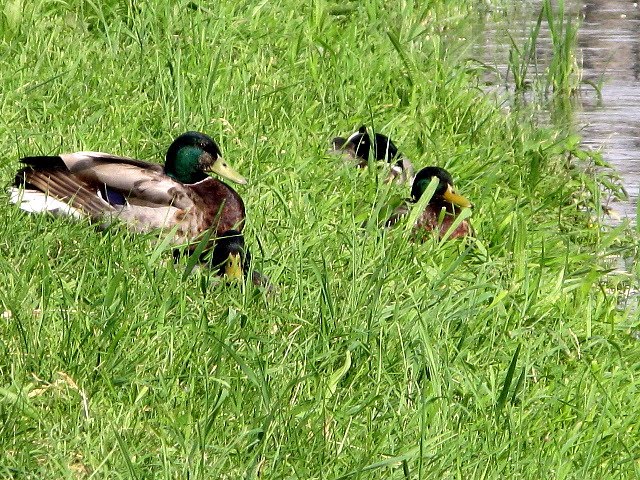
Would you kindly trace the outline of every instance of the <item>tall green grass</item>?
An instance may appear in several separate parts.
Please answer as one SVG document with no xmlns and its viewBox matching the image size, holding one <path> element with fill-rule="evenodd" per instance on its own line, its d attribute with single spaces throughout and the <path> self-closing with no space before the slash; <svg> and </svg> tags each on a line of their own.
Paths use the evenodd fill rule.
<svg viewBox="0 0 640 480">
<path fill-rule="evenodd" d="M 581 77 L 577 59 L 577 43 L 578 21 L 566 12 L 564 0 L 559 0 L 555 11 L 550 0 L 544 0 L 543 11 L 550 33 L 553 53 L 547 71 L 547 85 L 551 87 L 554 93 L 561 95 L 567 95 L 577 92 L 579 88 Z"/>
<path fill-rule="evenodd" d="M 581 83 L 581 72 L 577 56 L 577 40 L 579 21 L 573 13 L 569 12 L 563 0 L 554 3 L 549 0 L 543 0 L 539 13 L 523 39 L 515 38 L 508 32 L 510 46 L 507 67 L 507 79 L 513 86 L 516 93 L 532 90 L 536 93 L 552 94 L 561 98 L 577 93 Z M 545 40 L 549 42 L 549 54 L 542 53 Z M 600 88 L 596 83 L 588 82 L 599 94 Z"/>
<path fill-rule="evenodd" d="M 136 236 L 116 227 L 100 233 L 89 224 L 24 214 L 3 201 L 0 240 L 0 476 L 10 478 L 427 478 L 456 477 L 593 478 L 638 476 L 637 396 L 639 359 L 635 317 L 617 302 L 632 286 L 610 279 L 606 260 L 624 241 L 624 231 L 605 232 L 590 220 L 597 201 L 582 193 L 597 190 L 599 179 L 566 165 L 578 150 L 574 141 L 503 110 L 474 85 L 479 81 L 457 62 L 440 34 L 463 23 L 468 10 L 434 1 L 420 4 L 255 2 L 50 2 L 41 0 L 4 9 L 4 20 L 14 25 L 0 45 L 6 63 L 0 75 L 1 176 L 9 184 L 20 155 L 94 149 L 161 161 L 168 142 L 185 129 L 199 129 L 216 137 L 224 153 L 251 182 L 238 188 L 248 207 L 246 234 L 257 268 L 270 276 L 277 292 L 223 285 L 201 269 L 184 278 L 185 264 L 176 264 L 155 235 Z M 467 241 L 408 243 L 401 229 L 385 232 L 361 227 L 363 216 L 374 214 L 381 198 L 408 195 L 407 187 L 386 187 L 375 172 L 354 170 L 325 154 L 329 139 L 365 123 L 388 135 L 419 168 L 433 163 L 451 170 L 459 191 L 473 200 L 474 238 Z"/>
<path fill-rule="evenodd" d="M 531 28 L 529 35 L 525 38 L 524 42 L 521 46 L 521 40 L 515 38 L 508 32 L 510 44 L 507 67 L 507 81 L 509 81 L 509 75 L 511 74 L 514 91 L 520 93 L 524 92 L 530 88 L 533 81 L 529 76 L 529 72 L 530 68 L 534 67 L 537 75 L 537 64 L 538 60 L 537 55 L 538 41 L 541 27 L 546 9 L 542 7 L 535 23 Z"/>
</svg>

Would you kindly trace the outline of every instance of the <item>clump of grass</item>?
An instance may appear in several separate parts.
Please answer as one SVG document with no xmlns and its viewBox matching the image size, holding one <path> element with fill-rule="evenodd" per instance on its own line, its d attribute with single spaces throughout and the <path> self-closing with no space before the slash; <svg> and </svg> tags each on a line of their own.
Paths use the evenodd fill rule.
<svg viewBox="0 0 640 480">
<path fill-rule="evenodd" d="M 542 9 L 549 29 L 552 45 L 552 54 L 550 62 L 547 68 L 547 88 L 551 88 L 554 93 L 561 95 L 569 95 L 578 91 L 581 78 L 581 73 L 576 56 L 578 24 L 571 16 L 566 14 L 564 0 L 558 0 L 555 12 L 550 0 L 545 0 Z"/>
<path fill-rule="evenodd" d="M 579 22 L 566 12 L 564 1 L 558 1 L 555 6 L 548 0 L 542 3 L 539 13 L 528 34 L 522 39 L 515 39 L 510 32 L 507 32 L 510 44 L 507 67 L 506 79 L 517 94 L 532 90 L 536 93 L 553 94 L 560 97 L 576 94 L 581 84 L 581 72 L 576 56 Z M 543 56 L 539 55 L 540 43 L 545 41 L 547 31 L 549 36 L 550 48 L 548 59 Z M 588 82 L 598 93 L 600 87 L 592 82 Z M 541 30 L 543 23 L 546 27 L 541 38 Z M 545 68 L 540 68 L 544 62 Z"/>
<path fill-rule="evenodd" d="M 518 43 L 509 32 L 507 32 L 511 46 L 509 51 L 506 78 L 509 83 L 509 73 L 511 73 L 513 86 L 516 93 L 521 93 L 529 89 L 532 81 L 528 74 L 531 67 L 537 67 L 537 44 L 543 17 L 544 9 L 541 9 L 536 22 L 521 48 Z"/>
</svg>

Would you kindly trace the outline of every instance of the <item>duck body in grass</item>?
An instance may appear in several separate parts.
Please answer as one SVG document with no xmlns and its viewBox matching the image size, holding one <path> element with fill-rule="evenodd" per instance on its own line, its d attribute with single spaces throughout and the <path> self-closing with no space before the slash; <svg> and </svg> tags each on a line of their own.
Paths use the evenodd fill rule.
<svg viewBox="0 0 640 480">
<path fill-rule="evenodd" d="M 198 132 L 186 132 L 175 139 L 168 149 L 164 166 L 130 158 L 98 152 L 79 152 L 54 156 L 31 156 L 20 159 L 24 166 L 16 175 L 11 193 L 11 201 L 27 212 L 47 212 L 79 218 L 86 217 L 96 222 L 107 223 L 116 220 L 122 222 L 133 232 L 147 232 L 159 229 L 175 231 L 172 241 L 174 245 L 188 244 L 192 250 L 202 233 L 214 228 L 217 236 L 231 229 L 243 230 L 245 215 L 244 201 L 232 187 L 206 174 L 211 171 L 243 185 L 247 181 L 234 170 L 222 156 L 219 147 L 210 137 Z"/>
<path fill-rule="evenodd" d="M 451 175 L 446 170 L 439 167 L 431 166 L 424 168 L 418 172 L 414 180 L 411 191 L 411 198 L 407 200 L 397 207 L 387 221 L 385 226 L 391 226 L 410 214 L 411 210 L 420 199 L 434 177 L 438 179 L 439 183 L 434 194 L 422 213 L 418 216 L 413 229 L 413 238 L 420 239 L 430 236 L 436 231 L 439 238 L 443 238 L 458 216 L 463 208 L 469 208 L 473 205 L 464 197 L 455 192 Z M 463 220 L 453 231 L 448 238 L 459 238 L 472 234 L 472 228 L 467 220 Z"/>
<path fill-rule="evenodd" d="M 413 176 L 414 172 L 413 166 L 409 160 L 400 153 L 394 143 L 385 135 L 375 132 L 372 137 L 368 132 L 364 125 L 347 138 L 341 137 L 336 137 L 332 140 L 331 145 L 330 153 L 343 155 L 347 159 L 355 162 L 358 167 L 362 168 L 367 166 L 370 158 L 377 162 L 387 162 L 391 168 L 387 177 L 388 182 L 394 181 L 397 183 L 406 183 L 410 182 Z"/>
</svg>

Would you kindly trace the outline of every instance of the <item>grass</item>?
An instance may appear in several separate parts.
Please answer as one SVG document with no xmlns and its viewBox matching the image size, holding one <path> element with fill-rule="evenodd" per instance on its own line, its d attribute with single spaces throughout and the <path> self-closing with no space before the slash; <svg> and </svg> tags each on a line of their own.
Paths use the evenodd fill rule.
<svg viewBox="0 0 640 480">
<path fill-rule="evenodd" d="M 532 81 L 529 77 L 528 73 L 531 66 L 537 68 L 537 43 L 543 18 L 546 12 L 550 19 L 552 14 L 545 4 L 541 9 L 536 22 L 531 28 L 529 34 L 524 41 L 524 45 L 520 45 L 518 40 L 514 39 L 512 35 L 508 33 L 510 44 L 506 77 L 507 82 L 511 71 L 513 88 L 517 93 L 525 92 L 531 85 Z"/>
<path fill-rule="evenodd" d="M 555 13 L 550 0 L 545 0 L 543 6 L 543 13 L 546 18 L 552 44 L 552 54 L 550 63 L 547 69 L 547 85 L 551 87 L 554 92 L 563 95 L 569 95 L 577 92 L 579 88 L 581 77 L 576 57 L 578 21 L 565 11 L 564 0 L 558 0 Z"/>
<path fill-rule="evenodd" d="M 577 40 L 579 21 L 566 9 L 564 0 L 553 3 L 549 0 L 544 0 L 541 4 L 536 20 L 531 25 L 527 34 L 522 35 L 522 39 L 516 39 L 507 30 L 510 46 L 507 65 L 506 80 L 513 88 L 516 93 L 523 93 L 529 90 L 547 96 L 552 92 L 555 98 L 565 99 L 578 93 L 581 82 L 589 84 L 600 97 L 601 86 L 596 82 L 582 80 L 577 58 Z M 547 53 L 543 43 L 547 34 L 549 43 Z"/>
<path fill-rule="evenodd" d="M 92 225 L 23 214 L 3 201 L 0 270 L 0 478 L 517 478 L 632 477 L 640 474 L 637 410 L 639 355 L 636 314 L 618 305 L 634 286 L 635 278 L 611 276 L 607 257 L 636 246 L 624 227 L 613 231 L 594 224 L 601 178 L 594 171 L 571 168 L 580 151 L 574 138 L 537 127 L 516 112 L 506 113 L 478 88 L 479 79 L 453 57 L 439 33 L 464 21 L 467 11 L 436 1 L 420 4 L 359 3 L 223 2 L 214 8 L 195 2 L 6 2 L 0 106 L 1 177 L 10 183 L 20 155 L 94 149 L 159 160 L 173 137 L 189 128 L 209 132 L 251 184 L 238 188 L 248 207 L 247 237 L 258 267 L 277 285 L 277 294 L 220 285 L 201 269 L 183 279 L 185 264 L 174 264 L 160 237 L 131 235 L 119 227 L 98 233 Z M 388 232 L 360 228 L 362 215 L 376 211 L 383 196 L 407 195 L 407 188 L 385 189 L 375 172 L 353 170 L 325 154 L 329 139 L 364 123 L 387 134 L 420 167 L 435 163 L 452 171 L 459 191 L 475 202 L 472 219 L 477 237 L 468 241 L 408 243 L 402 228 Z"/>
</svg>

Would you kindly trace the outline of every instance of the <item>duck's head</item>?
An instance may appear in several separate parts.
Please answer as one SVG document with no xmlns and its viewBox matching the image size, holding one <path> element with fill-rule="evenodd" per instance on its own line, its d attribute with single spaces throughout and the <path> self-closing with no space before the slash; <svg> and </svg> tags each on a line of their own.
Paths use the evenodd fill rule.
<svg viewBox="0 0 640 480">
<path fill-rule="evenodd" d="M 227 280 L 242 280 L 249 269 L 251 258 L 249 251 L 246 247 L 243 235 L 238 230 L 228 230 L 218 237 L 209 261 L 212 268 L 217 271 L 218 275 L 226 277 Z"/>
<path fill-rule="evenodd" d="M 206 179 L 208 172 L 216 173 L 220 176 L 240 184 L 246 184 L 247 180 L 230 166 L 227 160 L 223 158 L 220 149 L 213 139 L 202 133 L 189 131 L 176 138 L 170 146 L 166 154 L 165 173 L 176 180 L 186 184 L 192 184 Z"/>
<path fill-rule="evenodd" d="M 432 198 L 430 203 L 440 204 L 447 203 L 460 207 L 471 207 L 472 205 L 470 201 L 464 197 L 456 193 L 453 186 L 453 180 L 449 172 L 439 167 L 432 166 L 421 169 L 417 174 L 412 185 L 411 195 L 414 202 L 417 202 L 429 185 L 433 177 L 438 178 L 439 184 Z"/>
<path fill-rule="evenodd" d="M 339 137 L 335 137 L 332 142 L 333 152 L 344 153 L 359 161 L 358 165 L 362 167 L 366 166 L 372 149 L 373 149 L 374 160 L 390 162 L 395 158 L 398 153 L 398 149 L 389 138 L 384 135 L 377 133 L 374 134 L 373 142 L 364 125 L 347 138 Z"/>
</svg>

